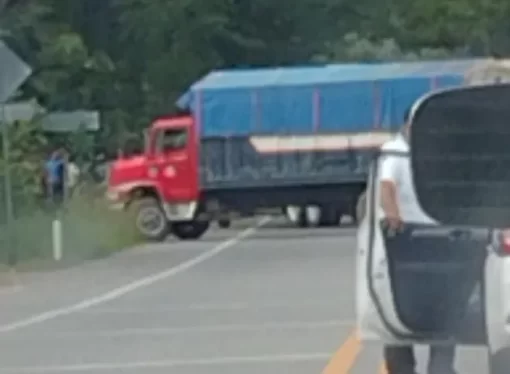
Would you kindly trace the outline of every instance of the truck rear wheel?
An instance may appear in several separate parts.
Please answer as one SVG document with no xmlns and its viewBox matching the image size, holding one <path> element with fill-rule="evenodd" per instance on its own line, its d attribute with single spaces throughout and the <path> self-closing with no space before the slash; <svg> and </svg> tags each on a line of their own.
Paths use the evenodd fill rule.
<svg viewBox="0 0 510 374">
<path fill-rule="evenodd" d="M 301 228 L 305 228 L 309 226 L 309 222 L 308 220 L 306 208 L 305 206 L 300 206 L 299 209 L 297 216 L 297 223 L 296 221 L 297 226 Z"/>
<path fill-rule="evenodd" d="M 341 216 L 341 211 L 333 207 L 328 207 L 322 206 L 321 208 L 320 219 L 320 226 L 325 227 L 331 227 L 338 226 L 340 222 Z"/>
<path fill-rule="evenodd" d="M 182 240 L 191 240 L 198 239 L 203 236 L 208 229 L 210 225 L 209 221 L 200 221 L 196 221 L 176 222 L 172 223 L 172 233 L 177 237 Z"/>
<path fill-rule="evenodd" d="M 131 202 L 129 209 L 134 213 L 135 225 L 138 232 L 144 239 L 151 241 L 162 241 L 167 237 L 169 229 L 167 220 L 165 214 L 156 198 L 150 197 L 145 197 L 143 198 L 137 199 Z"/>
<path fill-rule="evenodd" d="M 317 227 L 321 225 L 321 207 L 316 205 L 309 205 L 304 208 L 304 209 L 306 213 L 306 217 L 308 224 L 309 227 Z"/>
<path fill-rule="evenodd" d="M 289 222 L 297 226 L 300 219 L 301 212 L 301 208 L 297 206 L 290 206 L 290 205 L 282 208 L 284 214 Z"/>
</svg>

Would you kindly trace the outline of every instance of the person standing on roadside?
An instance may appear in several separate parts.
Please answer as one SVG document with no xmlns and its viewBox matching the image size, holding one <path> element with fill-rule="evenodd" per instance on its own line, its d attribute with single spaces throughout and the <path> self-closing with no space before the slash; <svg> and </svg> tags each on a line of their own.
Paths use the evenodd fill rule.
<svg viewBox="0 0 510 374">
<path fill-rule="evenodd" d="M 404 117 L 405 123 L 400 133 L 393 139 L 383 145 L 381 150 L 389 153 L 383 157 L 379 170 L 379 179 L 381 195 L 381 207 L 389 230 L 398 233 L 407 222 L 433 225 L 438 224 L 424 213 L 420 206 L 414 188 L 412 178 L 412 172 L 409 157 L 404 155 L 409 153 L 410 117 L 409 110 Z M 384 346 L 384 353 L 388 374 L 416 374 L 416 362 L 412 346 Z M 455 356 L 455 346 L 431 346 L 428 367 L 428 374 L 455 374 L 454 364 Z M 390 152 L 395 152 L 394 156 Z"/>
<path fill-rule="evenodd" d="M 75 161 L 74 156 L 70 156 L 66 164 L 67 165 L 66 169 L 66 183 L 67 197 L 72 198 L 75 189 L 79 182 L 80 174 L 80 170 Z"/>
<path fill-rule="evenodd" d="M 46 184 L 48 191 L 48 193 L 52 201 L 58 204 L 62 202 L 64 198 L 65 188 L 65 162 L 63 153 L 61 150 L 57 150 L 52 153 L 48 159 L 45 164 Z"/>
</svg>

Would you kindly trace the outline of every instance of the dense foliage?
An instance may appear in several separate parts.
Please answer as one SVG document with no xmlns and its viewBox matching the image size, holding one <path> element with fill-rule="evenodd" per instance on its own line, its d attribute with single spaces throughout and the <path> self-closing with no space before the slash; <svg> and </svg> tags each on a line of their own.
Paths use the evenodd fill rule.
<svg viewBox="0 0 510 374">
<path fill-rule="evenodd" d="M 121 144 L 134 138 L 142 140 L 141 131 L 153 117 L 173 110 L 175 99 L 194 81 L 210 70 L 217 68 L 319 63 L 334 61 L 355 61 L 428 58 L 469 55 L 505 54 L 510 52 L 510 27 L 506 20 L 510 14 L 510 2 L 503 0 L 458 0 L 454 2 L 435 0 L 420 3 L 395 0 L 377 3 L 373 0 L 348 1 L 338 0 L 297 0 L 291 3 L 269 0 L 96 0 L 74 1 L 50 0 L 0 0 L 0 36 L 34 68 L 34 74 L 20 90 L 18 98 L 37 98 L 41 104 L 51 110 L 93 109 L 101 111 L 103 128 L 95 142 L 104 150 L 114 151 Z M 20 129 L 22 136 L 27 137 L 26 127 Z"/>
<path fill-rule="evenodd" d="M 47 107 L 60 109 L 89 108 L 102 110 L 105 127 L 101 139 L 112 146 L 127 132 L 138 132 L 152 116 L 171 111 L 176 97 L 192 82 L 211 69 L 225 67 L 239 67 L 349 60 L 381 60 L 471 54 L 510 53 L 510 27 L 506 20 L 510 15 L 510 2 L 503 0 L 472 0 L 412 2 L 397 0 L 378 2 L 371 0 L 350 1 L 336 0 L 298 0 L 291 3 L 271 0 L 97 0 L 75 1 L 49 0 L 0 0 L 3 10 L 0 19 L 2 37 L 35 68 L 36 72 L 21 92 L 21 96 L 36 97 Z"/>
<path fill-rule="evenodd" d="M 97 0 L 75 1 L 49 0 L 0 0 L 0 36 L 34 68 L 34 74 L 20 91 L 18 98 L 36 98 L 50 110 L 92 109 L 101 111 L 103 130 L 96 141 L 106 149 L 112 150 L 141 130 L 153 116 L 171 112 L 176 98 L 191 83 L 213 68 L 319 63 L 342 61 L 409 59 L 510 52 L 510 27 L 506 21 L 510 13 L 510 2 L 503 0 L 461 0 L 450 2 L 435 0 L 419 3 L 396 0 L 376 3 L 372 0 L 349 1 L 337 0 L 298 0 L 291 3 L 268 0 Z"/>
</svg>

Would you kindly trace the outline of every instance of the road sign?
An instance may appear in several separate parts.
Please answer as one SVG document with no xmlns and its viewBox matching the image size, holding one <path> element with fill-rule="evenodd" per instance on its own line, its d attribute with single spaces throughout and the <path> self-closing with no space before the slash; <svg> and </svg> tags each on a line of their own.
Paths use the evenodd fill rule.
<svg viewBox="0 0 510 374">
<path fill-rule="evenodd" d="M 91 131 L 98 131 L 100 128 L 100 116 L 98 111 L 76 110 L 78 111 L 64 112 L 51 112 L 49 113 L 41 119 L 41 127 L 45 132 L 58 133 L 67 133 L 76 132 L 80 130 Z"/>
<path fill-rule="evenodd" d="M 3 9 L 7 4 L 8 0 L 0 0 L 0 11 L 1 13 Z"/>
<path fill-rule="evenodd" d="M 0 41 L 0 103 L 4 103 L 8 98 L 16 92 L 16 91 L 31 74 L 33 69 L 28 65 L 11 50 L 4 42 Z"/>
</svg>

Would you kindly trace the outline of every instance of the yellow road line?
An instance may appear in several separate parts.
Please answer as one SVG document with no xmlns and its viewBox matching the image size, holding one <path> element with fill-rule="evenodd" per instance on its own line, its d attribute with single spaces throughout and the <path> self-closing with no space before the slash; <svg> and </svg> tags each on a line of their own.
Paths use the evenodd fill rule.
<svg viewBox="0 0 510 374">
<path fill-rule="evenodd" d="M 348 337 L 344 342 L 340 348 L 336 351 L 323 371 L 322 374 L 349 374 L 349 372 L 353 366 L 361 350 L 361 343 L 359 339 L 356 331 L 352 331 Z"/>
</svg>

